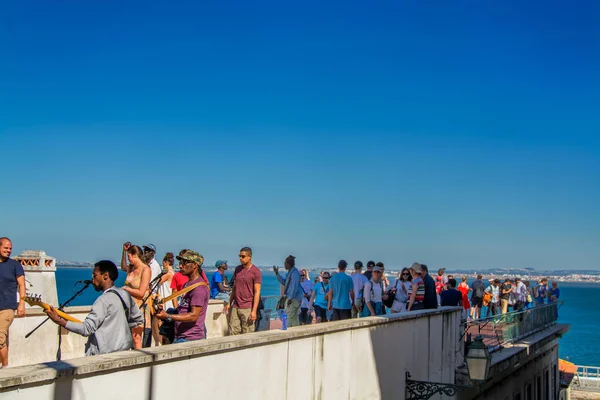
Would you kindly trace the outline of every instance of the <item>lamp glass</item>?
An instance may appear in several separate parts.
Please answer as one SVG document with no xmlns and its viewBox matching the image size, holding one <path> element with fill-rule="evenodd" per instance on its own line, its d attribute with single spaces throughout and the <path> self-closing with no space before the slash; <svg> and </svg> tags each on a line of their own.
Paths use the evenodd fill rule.
<svg viewBox="0 0 600 400">
<path fill-rule="evenodd" d="M 473 381 L 485 381 L 487 377 L 487 372 L 486 370 L 488 361 L 484 358 L 468 358 L 466 359 L 469 374 L 469 378 Z"/>
<path fill-rule="evenodd" d="M 469 347 L 466 359 L 469 377 L 472 381 L 478 382 L 482 382 L 486 380 L 488 375 L 491 362 L 491 356 L 486 346 L 483 342 L 483 338 L 481 336 L 477 336 L 474 341 Z"/>
</svg>

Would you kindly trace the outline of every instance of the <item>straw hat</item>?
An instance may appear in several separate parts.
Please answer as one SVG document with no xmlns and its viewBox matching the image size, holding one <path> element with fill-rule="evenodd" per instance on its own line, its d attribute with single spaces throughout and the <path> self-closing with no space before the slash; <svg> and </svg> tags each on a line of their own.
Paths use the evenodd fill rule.
<svg viewBox="0 0 600 400">
<path fill-rule="evenodd" d="M 423 272 L 420 264 L 415 262 L 411 265 L 410 269 L 414 270 L 417 274 L 422 274 L 422 272 Z"/>
</svg>

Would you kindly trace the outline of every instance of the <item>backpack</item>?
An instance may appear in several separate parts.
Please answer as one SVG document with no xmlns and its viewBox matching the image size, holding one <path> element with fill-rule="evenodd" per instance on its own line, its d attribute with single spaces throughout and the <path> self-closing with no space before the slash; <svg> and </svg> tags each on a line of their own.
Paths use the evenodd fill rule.
<svg viewBox="0 0 600 400">
<path fill-rule="evenodd" d="M 474 289 L 473 290 L 473 296 L 474 296 L 478 298 L 483 298 L 484 296 L 484 290 L 483 283 L 480 281 L 475 281 L 473 285 Z"/>
</svg>

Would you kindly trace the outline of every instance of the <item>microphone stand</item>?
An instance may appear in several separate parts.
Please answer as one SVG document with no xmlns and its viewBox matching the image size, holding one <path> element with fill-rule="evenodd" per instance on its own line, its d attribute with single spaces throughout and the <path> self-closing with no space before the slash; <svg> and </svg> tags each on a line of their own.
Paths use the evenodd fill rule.
<svg viewBox="0 0 600 400">
<path fill-rule="evenodd" d="M 149 299 L 155 292 L 158 288 L 161 278 L 167 273 L 161 273 L 155 278 L 150 282 L 150 289 L 148 293 L 145 298 L 143 298 L 142 302 L 139 307 L 141 311 L 145 307 L 147 302 Z M 142 311 L 142 313 L 144 317 L 144 324 L 143 322 L 144 330 L 144 335 L 145 333 L 146 313 Z M 146 342 L 145 341 L 145 337 L 142 337 L 142 343 Z"/>
<path fill-rule="evenodd" d="M 88 288 L 90 284 L 86 284 L 70 298 L 63 303 L 57 309 L 63 311 L 64 308 L 69 305 L 71 301 L 72 301 L 77 297 L 82 294 L 83 291 Z M 60 326 L 58 326 L 59 330 L 58 334 L 59 334 L 58 348 L 57 353 L 57 361 L 61 361 L 61 348 L 62 338 L 60 334 Z M 25 338 L 29 338 L 34 332 L 51 318 L 47 318 L 43 321 L 36 327 L 25 336 Z"/>
</svg>

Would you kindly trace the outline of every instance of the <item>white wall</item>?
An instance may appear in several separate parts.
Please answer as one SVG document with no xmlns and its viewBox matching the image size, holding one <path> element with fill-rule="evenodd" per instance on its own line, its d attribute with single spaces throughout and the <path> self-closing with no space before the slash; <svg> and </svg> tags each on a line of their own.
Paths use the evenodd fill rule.
<svg viewBox="0 0 600 400">
<path fill-rule="evenodd" d="M 50 321 L 46 322 L 26 340 L 25 335 L 47 318 L 45 313 L 38 307 L 32 307 L 26 309 L 26 316 L 22 318 L 16 318 L 10 328 L 9 337 L 9 360 L 11 366 L 20 366 L 46 362 L 55 361 L 58 347 L 58 326 Z M 227 320 L 222 311 L 224 302 L 220 300 L 210 300 L 206 316 L 206 324 L 209 338 L 221 337 L 227 335 Z M 61 328 L 62 343 L 61 348 L 63 360 L 81 357 L 85 354 L 85 344 L 88 339 Z M 65 312 L 80 320 L 84 320 L 90 310 L 90 305 L 81 307 L 67 307 Z"/>
<path fill-rule="evenodd" d="M 459 337 L 460 308 L 444 308 L 439 310 L 370 318 L 292 328 L 286 331 L 269 331 L 231 337 L 224 337 L 161 347 L 72 360 L 67 362 L 0 370 L 0 388 L 2 399 L 105 399 L 112 395 L 131 400 L 181 398 L 308 399 L 404 399 L 405 371 L 410 371 L 413 379 L 448 382 L 454 382 L 455 358 Z"/>
</svg>

